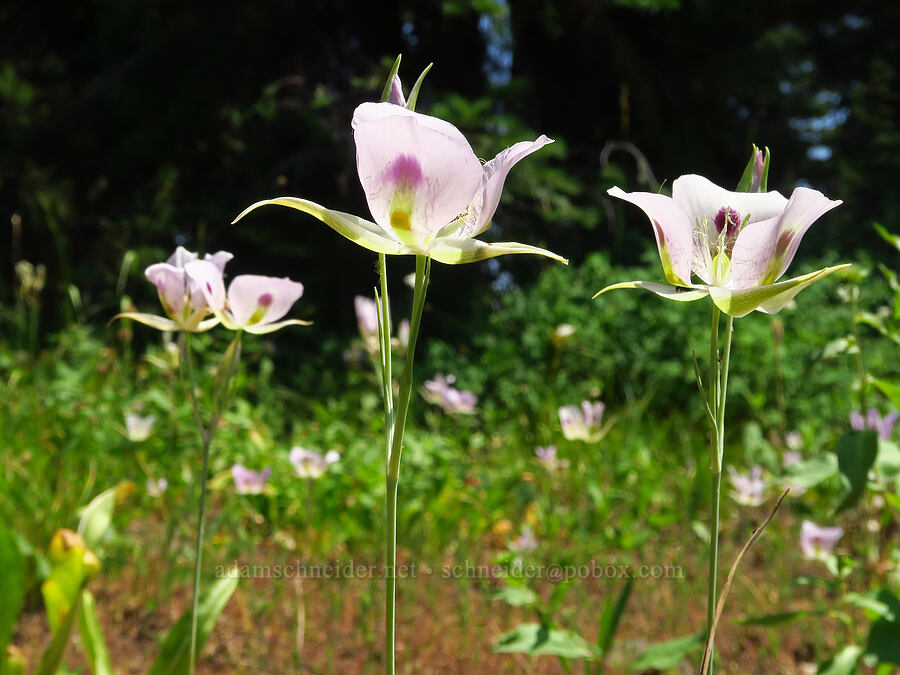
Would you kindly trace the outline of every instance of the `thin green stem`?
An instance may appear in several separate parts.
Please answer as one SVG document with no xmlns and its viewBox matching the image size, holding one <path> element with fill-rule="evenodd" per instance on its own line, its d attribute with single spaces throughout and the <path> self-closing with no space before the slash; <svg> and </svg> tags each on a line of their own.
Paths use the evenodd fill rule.
<svg viewBox="0 0 900 675">
<path fill-rule="evenodd" d="M 212 441 L 221 416 L 230 397 L 228 388 L 240 357 L 241 335 L 239 331 L 226 352 L 226 358 L 220 364 L 219 369 L 224 368 L 224 374 L 216 379 L 225 393 L 225 399 L 220 407 L 219 391 L 214 393 L 214 403 L 208 427 L 204 427 L 196 395 L 197 388 L 190 345 L 190 333 L 185 333 L 182 343 L 183 353 L 183 362 L 188 372 L 188 381 L 186 385 L 201 436 L 203 447 L 203 457 L 200 481 L 200 493 L 198 511 L 198 524 L 195 542 L 195 554 L 192 596 L 191 631 L 189 669 L 190 675 L 195 673 L 198 645 L 198 618 L 203 545 L 205 537 L 205 506 L 209 468 L 209 458 Z"/>
<path fill-rule="evenodd" d="M 385 445 L 386 465 L 389 459 L 393 433 L 393 391 L 392 380 L 391 319 L 385 254 L 379 254 L 378 263 L 378 269 L 380 284 L 380 296 L 378 300 L 380 304 L 379 331 L 381 359 L 381 372 L 385 415 L 386 441 Z"/>
<path fill-rule="evenodd" d="M 714 415 L 710 422 L 710 437 L 712 496 L 709 559 L 709 578 L 707 612 L 707 635 L 711 634 L 715 619 L 717 592 L 718 546 L 720 523 L 721 483 L 724 464 L 725 414 L 729 368 L 733 331 L 733 317 L 727 317 L 723 342 L 724 344 L 721 361 L 719 357 L 719 327 L 721 312 L 714 306 L 711 326 L 709 407 Z M 708 664 L 708 674 L 713 675 L 714 647 L 711 643 Z"/>
<path fill-rule="evenodd" d="M 393 419 L 393 429 L 385 432 L 392 435 L 386 471 L 386 489 L 385 570 L 385 658 L 387 675 L 395 675 L 396 578 L 397 524 L 396 519 L 400 461 L 405 427 L 412 387 L 413 365 L 415 352 L 430 272 L 430 257 L 416 256 L 416 275 L 413 306 L 410 322 L 409 342 L 403 371 L 400 382 L 397 411 Z M 386 285 L 381 292 L 386 298 Z"/>
<path fill-rule="evenodd" d="M 859 325 L 860 321 L 859 296 L 859 285 L 855 284 L 852 289 L 851 302 L 853 321 L 853 337 L 856 349 L 856 355 L 857 375 L 859 382 L 859 390 L 860 410 L 864 415 L 867 408 L 867 388 L 868 382 L 865 367 L 860 337 Z"/>
</svg>

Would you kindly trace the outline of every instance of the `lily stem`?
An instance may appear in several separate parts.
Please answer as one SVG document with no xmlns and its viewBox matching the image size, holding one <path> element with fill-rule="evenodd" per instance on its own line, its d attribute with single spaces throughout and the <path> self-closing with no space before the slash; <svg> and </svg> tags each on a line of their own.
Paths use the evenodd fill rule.
<svg viewBox="0 0 900 675">
<path fill-rule="evenodd" d="M 707 636 L 712 629 L 715 616 L 717 594 L 718 546 L 720 523 L 721 483 L 724 460 L 725 411 L 729 367 L 733 330 L 733 317 L 727 317 L 723 342 L 723 352 L 720 361 L 719 350 L 719 328 L 721 311 L 714 306 L 712 315 L 710 349 L 709 407 L 714 415 L 709 419 L 710 433 L 710 441 L 712 492 L 711 521 L 709 549 L 709 577 L 707 611 Z M 711 648 L 709 662 L 708 675 L 713 675 L 714 649 Z"/>
<path fill-rule="evenodd" d="M 195 415 L 203 444 L 203 457 L 200 481 L 200 491 L 198 511 L 198 525 L 195 543 L 195 555 L 192 597 L 191 631 L 189 667 L 190 675 L 195 673 L 198 647 L 199 600 L 201 576 L 203 544 L 205 536 L 205 506 L 209 468 L 209 458 L 212 441 L 220 419 L 229 398 L 228 387 L 240 357 L 241 334 L 239 331 L 226 352 L 227 362 L 224 358 L 219 367 L 226 369 L 223 377 L 219 379 L 225 397 L 220 407 L 219 392 L 215 392 L 213 409 L 208 428 L 203 425 L 196 393 L 197 389 L 190 344 L 190 334 L 186 333 L 182 342 L 182 362 L 188 373 L 186 387 Z"/>
<path fill-rule="evenodd" d="M 406 358 L 400 383 L 396 416 L 392 415 L 391 424 L 387 425 L 386 432 L 390 449 L 386 469 L 386 486 L 385 571 L 385 671 L 387 675 L 395 675 L 396 575 L 397 539 L 397 504 L 400 462 L 403 444 L 403 439 L 412 386 L 414 356 L 430 273 L 430 258 L 417 255 L 414 297 Z M 382 306 L 387 307 L 387 287 L 383 279 L 382 290 Z M 387 343 L 387 353 L 383 355 L 383 363 L 390 363 L 389 341 Z M 392 396 L 392 387 L 385 391 Z M 381 348 L 385 349 L 384 339 Z"/>
</svg>

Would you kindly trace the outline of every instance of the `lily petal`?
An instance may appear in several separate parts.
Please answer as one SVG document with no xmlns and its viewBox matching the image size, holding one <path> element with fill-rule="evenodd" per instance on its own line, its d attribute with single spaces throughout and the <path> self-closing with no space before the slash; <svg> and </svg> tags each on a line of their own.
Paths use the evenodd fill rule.
<svg viewBox="0 0 900 675">
<path fill-rule="evenodd" d="M 684 175 L 675 180 L 672 187 L 672 197 L 686 213 L 692 226 L 698 219 L 702 222 L 705 217 L 712 224 L 718 212 L 724 207 L 731 208 L 739 213 L 742 221 L 749 216 L 749 224 L 775 217 L 783 211 L 788 200 L 776 191 L 763 193 L 731 192 L 716 185 L 704 177 L 697 175 Z"/>
<path fill-rule="evenodd" d="M 364 103 L 355 110 L 352 124 L 357 150 L 357 170 L 374 220 L 386 231 L 393 232 L 402 239 L 412 241 L 427 237 L 436 232 L 466 209 L 482 180 L 482 168 L 470 145 L 456 127 L 440 119 L 416 113 L 389 103 Z"/>
<path fill-rule="evenodd" d="M 170 317 L 177 318 L 181 317 L 184 311 L 186 286 L 184 270 L 167 263 L 158 263 L 149 266 L 145 271 L 146 278 L 156 286 L 161 303 L 165 311 Z M 173 256 L 178 255 L 178 250 Z"/>
<path fill-rule="evenodd" d="M 185 272 L 188 276 L 197 286 L 205 298 L 210 309 L 221 319 L 220 313 L 224 310 L 226 302 L 226 294 L 222 274 L 213 262 L 196 260 L 185 264 Z"/>
<path fill-rule="evenodd" d="M 542 134 L 538 139 L 530 142 L 526 141 L 517 143 L 501 152 L 482 167 L 483 171 L 482 182 L 467 210 L 467 216 L 465 222 L 456 235 L 465 238 L 473 237 L 487 230 L 499 204 L 506 177 L 513 166 L 521 160 L 554 141 Z"/>
<path fill-rule="evenodd" d="M 691 222 L 685 213 L 673 199 L 664 195 L 644 192 L 626 193 L 617 187 L 608 190 L 609 195 L 629 202 L 641 208 L 649 218 L 653 226 L 659 252 L 666 278 L 669 283 L 679 286 L 689 286 L 691 277 L 693 238 Z"/>
<path fill-rule="evenodd" d="M 244 210 L 234 219 L 233 223 L 237 222 L 250 212 L 264 205 L 281 205 L 301 211 L 315 217 L 346 238 L 374 252 L 388 254 L 424 254 L 424 252 L 401 242 L 386 232 L 375 223 L 351 214 L 328 209 L 311 201 L 292 197 L 282 197 L 256 202 Z"/>
<path fill-rule="evenodd" d="M 474 262 L 508 254 L 534 254 L 548 257 L 568 265 L 568 260 L 550 251 L 529 245 L 512 242 L 490 243 L 475 239 L 468 239 L 449 237 L 436 238 L 427 254 L 434 260 L 448 264 L 458 264 Z"/>
<path fill-rule="evenodd" d="M 259 275 L 241 275 L 234 278 L 228 287 L 228 298 L 229 308 L 236 324 L 251 332 L 251 327 L 269 324 L 282 318 L 302 295 L 304 286 L 287 278 L 278 278 Z"/>
<path fill-rule="evenodd" d="M 770 285 L 783 275 L 793 258 L 802 238 L 811 225 L 826 212 L 841 204 L 841 200 L 830 200 L 820 192 L 803 187 L 795 189 L 783 212 L 777 216 L 761 222 L 751 223 L 740 232 L 734 246 L 731 262 L 733 286 L 738 289 Z"/>
<path fill-rule="evenodd" d="M 607 287 L 596 293 L 592 298 L 595 298 L 611 290 L 626 289 L 640 289 L 649 291 L 663 298 L 684 302 L 694 301 L 703 298 L 710 294 L 708 287 L 704 286 L 693 286 L 689 287 L 679 286 L 673 286 L 653 282 L 641 281 L 631 281 L 618 283 Z"/>
<path fill-rule="evenodd" d="M 839 270 L 849 268 L 849 263 L 826 268 L 785 281 L 765 286 L 747 289 L 730 289 L 718 287 L 709 287 L 709 293 L 716 306 L 725 313 L 734 317 L 739 318 L 755 310 L 771 314 L 775 314 L 783 308 L 802 290 L 813 283 Z"/>
<path fill-rule="evenodd" d="M 407 102 L 404 96 L 402 88 L 402 84 L 399 76 L 395 74 L 392 79 L 389 97 L 389 103 L 406 108 Z"/>
</svg>

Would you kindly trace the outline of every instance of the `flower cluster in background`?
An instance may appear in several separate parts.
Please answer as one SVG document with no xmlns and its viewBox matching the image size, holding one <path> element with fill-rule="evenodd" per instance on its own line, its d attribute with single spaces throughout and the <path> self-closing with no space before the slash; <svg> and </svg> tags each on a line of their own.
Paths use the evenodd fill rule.
<svg viewBox="0 0 900 675">
<path fill-rule="evenodd" d="M 423 395 L 426 400 L 442 408 L 444 412 L 451 414 L 470 414 L 474 412 L 478 397 L 470 391 L 458 390 L 452 386 L 455 382 L 455 376 L 438 373 L 433 379 L 424 383 Z"/>
<path fill-rule="evenodd" d="M 889 440 L 898 419 L 898 412 L 894 411 L 883 416 L 875 408 L 869 409 L 865 416 L 859 411 L 850 412 L 850 421 L 851 427 L 855 430 L 875 430 L 881 440 Z"/>
</svg>

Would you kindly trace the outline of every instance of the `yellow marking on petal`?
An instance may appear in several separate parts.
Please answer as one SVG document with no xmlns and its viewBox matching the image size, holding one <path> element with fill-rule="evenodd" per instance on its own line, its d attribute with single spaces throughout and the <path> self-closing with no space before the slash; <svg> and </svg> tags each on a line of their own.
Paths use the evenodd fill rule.
<svg viewBox="0 0 900 675">
<path fill-rule="evenodd" d="M 396 210 L 391 213 L 390 220 L 391 227 L 396 230 L 411 230 L 411 225 L 409 215 L 406 211 Z"/>
</svg>

